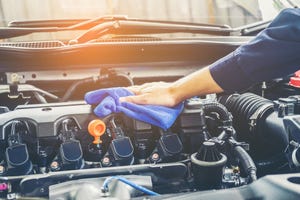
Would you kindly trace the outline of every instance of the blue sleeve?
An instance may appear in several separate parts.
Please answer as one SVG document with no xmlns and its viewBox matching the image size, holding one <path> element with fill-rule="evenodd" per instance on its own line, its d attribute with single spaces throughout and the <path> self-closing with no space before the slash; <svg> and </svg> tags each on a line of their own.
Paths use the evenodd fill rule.
<svg viewBox="0 0 300 200">
<path fill-rule="evenodd" d="M 261 81 L 282 77 L 289 74 L 292 74 L 300 68 L 300 9 L 291 8 L 283 10 L 272 22 L 266 29 L 261 32 L 250 42 L 237 48 L 234 52 L 222 58 L 209 66 L 210 71 L 214 80 L 218 83 L 221 88 L 227 92 L 232 92 L 241 90 Z"/>
</svg>

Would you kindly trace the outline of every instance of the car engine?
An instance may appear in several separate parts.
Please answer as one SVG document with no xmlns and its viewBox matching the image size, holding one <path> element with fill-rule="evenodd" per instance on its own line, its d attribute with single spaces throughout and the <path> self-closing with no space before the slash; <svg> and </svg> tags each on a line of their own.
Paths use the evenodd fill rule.
<svg viewBox="0 0 300 200">
<path fill-rule="evenodd" d="M 184 109 L 170 129 L 165 130 L 118 113 L 100 119 L 93 112 L 94 107 L 83 102 L 83 95 L 90 90 L 113 87 L 123 87 L 153 81 L 173 81 L 214 61 L 230 52 L 249 38 L 245 37 L 237 38 L 204 38 L 193 41 L 165 42 L 139 40 L 128 44 L 120 39 L 116 42 L 99 42 L 100 45 L 83 46 L 65 47 L 37 48 L 32 46 L 28 47 L 16 48 L 19 43 L 2 44 L 3 48 L 1 64 L 9 63 L 0 75 L 0 103 L 0 197 L 10 199 L 42 198 L 59 199 L 167 199 L 179 198 L 191 199 L 200 198 L 213 199 L 217 198 L 230 199 L 297 199 L 299 192 L 300 177 L 299 173 L 300 161 L 300 103 L 299 88 L 288 83 L 291 77 L 286 77 L 258 84 L 241 93 L 198 96 L 184 101 Z M 80 54 L 86 58 L 82 60 L 75 58 Z"/>
</svg>

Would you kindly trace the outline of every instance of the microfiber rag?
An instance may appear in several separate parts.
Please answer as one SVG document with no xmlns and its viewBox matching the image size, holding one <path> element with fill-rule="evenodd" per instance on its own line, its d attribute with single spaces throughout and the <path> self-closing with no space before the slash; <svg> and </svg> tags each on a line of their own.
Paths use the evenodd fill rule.
<svg viewBox="0 0 300 200">
<path fill-rule="evenodd" d="M 183 102 L 174 107 L 169 107 L 154 105 L 140 105 L 128 102 L 119 102 L 120 97 L 130 96 L 135 95 L 127 89 L 120 87 L 116 87 L 114 88 L 102 89 L 89 92 L 85 94 L 85 101 L 89 104 L 98 104 L 94 110 L 94 113 L 98 116 L 102 118 L 112 113 L 118 113 L 122 112 L 129 117 L 138 120 L 157 126 L 165 130 L 171 127 L 177 117 L 181 112 L 183 108 Z"/>
</svg>

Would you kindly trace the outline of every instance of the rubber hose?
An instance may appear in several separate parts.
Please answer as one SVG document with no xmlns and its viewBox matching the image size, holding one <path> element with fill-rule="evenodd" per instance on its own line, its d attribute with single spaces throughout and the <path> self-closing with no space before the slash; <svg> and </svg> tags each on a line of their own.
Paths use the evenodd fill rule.
<svg viewBox="0 0 300 200">
<path fill-rule="evenodd" d="M 71 85 L 67 91 L 66 91 L 65 95 L 61 98 L 61 102 L 63 102 L 68 101 L 73 94 L 76 90 L 78 87 L 78 86 L 89 83 L 92 83 L 96 80 L 92 77 L 88 77 L 90 78 L 87 78 L 77 81 Z"/>
<path fill-rule="evenodd" d="M 239 159 L 243 168 L 250 178 L 251 183 L 252 182 L 258 179 L 256 173 L 257 169 L 254 162 L 250 156 L 242 147 L 238 146 L 237 145 L 234 149 L 234 152 L 235 154 Z"/>
<path fill-rule="evenodd" d="M 264 109 L 260 111 L 259 119 L 267 111 L 273 112 L 273 105 L 272 101 L 269 100 L 252 93 L 245 93 L 240 95 L 239 94 L 235 94 L 228 96 L 224 96 L 220 97 L 219 102 L 224 105 L 225 105 L 228 110 L 232 113 L 233 117 L 236 117 L 235 122 L 241 127 L 249 129 L 249 121 L 251 116 L 256 112 L 262 108 L 264 108 Z"/>
<path fill-rule="evenodd" d="M 132 78 L 131 78 L 126 74 L 119 73 L 110 76 L 90 77 L 83 79 L 80 80 L 72 84 L 69 88 L 65 94 L 61 99 L 61 103 L 62 102 L 68 101 L 73 94 L 79 86 L 84 84 L 93 83 L 100 80 L 108 78 L 109 80 L 110 78 L 113 80 L 117 78 L 118 77 L 122 78 L 127 81 L 128 85 L 130 86 L 134 85 Z"/>
<path fill-rule="evenodd" d="M 230 123 L 226 125 L 231 125 L 232 119 L 231 115 L 228 111 L 225 106 L 217 102 L 208 102 L 203 104 L 203 109 L 206 115 L 209 113 L 214 112 L 218 113 L 222 121 L 228 123 Z"/>
</svg>

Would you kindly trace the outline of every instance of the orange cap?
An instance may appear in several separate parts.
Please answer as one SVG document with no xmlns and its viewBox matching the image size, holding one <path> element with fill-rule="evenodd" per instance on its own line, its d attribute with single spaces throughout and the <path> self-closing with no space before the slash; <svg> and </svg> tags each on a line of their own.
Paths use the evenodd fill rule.
<svg viewBox="0 0 300 200">
<path fill-rule="evenodd" d="M 88 127 L 88 131 L 90 135 L 94 137 L 94 141 L 93 142 L 94 144 L 98 144 L 102 143 L 101 139 L 100 138 L 104 133 L 106 129 L 106 125 L 105 124 L 102 120 L 96 119 L 94 120 L 93 120 L 89 123 Z"/>
</svg>

